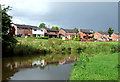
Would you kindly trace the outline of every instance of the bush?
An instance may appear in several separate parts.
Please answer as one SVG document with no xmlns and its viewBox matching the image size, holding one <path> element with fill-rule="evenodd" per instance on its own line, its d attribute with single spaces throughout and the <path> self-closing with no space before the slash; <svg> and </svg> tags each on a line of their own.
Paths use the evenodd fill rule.
<svg viewBox="0 0 120 82">
<path fill-rule="evenodd" d="M 78 41 L 78 39 L 74 37 L 74 41 Z"/>
<path fill-rule="evenodd" d="M 72 34 L 72 39 L 73 41 L 74 37 Z"/>
<path fill-rule="evenodd" d="M 94 38 L 93 38 L 93 40 L 98 40 Z"/>
<path fill-rule="evenodd" d="M 48 39 L 48 37 L 39 37 L 39 39 Z"/>
<path fill-rule="evenodd" d="M 59 38 L 62 39 L 62 37 Z"/>
<path fill-rule="evenodd" d="M 111 47 L 111 52 L 113 53 L 117 52 L 119 48 L 117 47 L 119 47 L 118 44 L 112 44 Z"/>
</svg>

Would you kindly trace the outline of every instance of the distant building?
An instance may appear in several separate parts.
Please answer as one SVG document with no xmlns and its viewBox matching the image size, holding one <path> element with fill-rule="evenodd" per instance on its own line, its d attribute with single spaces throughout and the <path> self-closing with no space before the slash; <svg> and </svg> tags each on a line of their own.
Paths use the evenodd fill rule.
<svg viewBox="0 0 120 82">
<path fill-rule="evenodd" d="M 61 29 L 59 32 L 59 37 L 65 37 L 67 39 L 72 39 L 72 36 L 76 38 L 77 36 L 77 32 L 79 32 L 72 29 Z"/>
<path fill-rule="evenodd" d="M 91 29 L 79 29 L 79 31 L 80 32 L 76 33 L 80 35 L 80 39 L 89 39 L 87 40 L 92 39 L 93 39 L 93 35 L 94 31 Z"/>
<path fill-rule="evenodd" d="M 94 38 L 98 40 L 105 41 L 110 41 L 110 40 L 114 41 L 118 41 L 119 35 L 118 37 L 118 33 L 113 33 L 110 38 L 109 35 L 107 32 L 97 32 L 94 34 Z"/>
<path fill-rule="evenodd" d="M 46 28 L 42 28 L 40 29 L 44 30 L 44 36 L 48 36 L 50 38 L 58 38 L 58 35 L 59 31 L 55 29 Z"/>
<path fill-rule="evenodd" d="M 36 26 L 26 25 L 17 24 L 13 24 L 13 26 L 15 29 L 14 36 L 24 37 L 28 36 L 31 37 L 36 36 L 34 37 L 44 36 L 44 31 L 40 29 L 40 28 Z"/>
</svg>

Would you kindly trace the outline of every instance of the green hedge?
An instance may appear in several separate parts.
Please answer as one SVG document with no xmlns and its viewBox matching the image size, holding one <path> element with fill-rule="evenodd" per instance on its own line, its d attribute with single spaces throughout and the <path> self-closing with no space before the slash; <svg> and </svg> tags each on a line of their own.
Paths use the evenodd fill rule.
<svg viewBox="0 0 120 82">
<path fill-rule="evenodd" d="M 48 39 L 48 37 L 39 37 L 39 39 Z"/>
</svg>

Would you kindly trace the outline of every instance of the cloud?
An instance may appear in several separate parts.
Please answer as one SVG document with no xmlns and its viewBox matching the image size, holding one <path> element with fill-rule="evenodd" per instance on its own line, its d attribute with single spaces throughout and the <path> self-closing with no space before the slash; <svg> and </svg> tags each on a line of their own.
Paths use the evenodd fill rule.
<svg viewBox="0 0 120 82">
<path fill-rule="evenodd" d="M 13 21 L 14 23 L 27 24 L 38 26 L 39 26 L 39 24 L 43 22 L 47 24 L 47 26 L 50 25 L 50 27 L 53 26 L 57 26 L 65 28 L 75 28 L 73 27 L 90 29 L 94 28 L 95 31 L 103 29 L 106 30 L 110 27 L 114 27 L 116 30 L 117 32 L 117 28 L 118 12 L 118 7 L 116 2 L 119 1 L 117 0 L 104 0 L 104 1 L 110 1 L 110 3 L 109 2 L 105 3 L 103 1 L 103 0 L 100 0 L 99 1 L 100 2 L 86 2 L 87 0 L 85 0 L 82 3 L 83 0 L 80 1 L 82 2 L 75 2 L 71 2 L 74 0 L 67 2 L 57 2 L 57 0 L 54 3 L 54 0 L 49 1 L 47 0 L 11 0 L 0 0 L 3 2 L 0 2 L 0 3 L 12 6 L 13 7 L 11 11 L 8 12 L 9 14 L 13 16 Z M 89 0 L 90 1 L 98 1 L 98 0 Z M 112 2 L 111 4 L 111 1 L 116 1 L 114 2 Z M 99 3 L 102 2 L 103 2 L 103 3 Z M 66 1 L 68 0 L 64 0 Z"/>
</svg>

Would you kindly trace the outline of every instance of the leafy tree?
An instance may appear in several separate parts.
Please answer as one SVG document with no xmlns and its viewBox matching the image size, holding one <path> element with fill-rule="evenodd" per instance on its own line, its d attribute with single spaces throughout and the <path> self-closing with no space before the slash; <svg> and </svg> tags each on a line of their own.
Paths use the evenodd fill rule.
<svg viewBox="0 0 120 82">
<path fill-rule="evenodd" d="M 112 33 L 113 35 L 114 29 L 111 28 L 113 27 L 109 27 L 108 31 L 109 35 L 110 38 L 111 36 Z"/>
<path fill-rule="evenodd" d="M 62 29 L 64 28 L 59 28 Z"/>
<path fill-rule="evenodd" d="M 17 41 L 13 36 L 14 29 L 13 28 L 11 25 L 12 21 L 12 16 L 8 15 L 7 12 L 7 11 L 11 10 L 9 5 L 8 7 L 4 8 L 0 11 L 2 11 L 2 49 L 4 54 L 7 49 L 8 51 L 8 47 L 10 49 L 10 53 L 14 53 L 13 52 L 14 45 L 18 42 Z"/>
<path fill-rule="evenodd" d="M 53 26 L 52 29 L 54 29 L 58 30 L 60 29 L 56 26 Z"/>
<path fill-rule="evenodd" d="M 77 31 L 78 31 L 78 28 L 75 28 L 72 30 Z"/>
<path fill-rule="evenodd" d="M 46 23 L 42 23 L 38 26 L 41 28 L 47 28 L 45 24 Z"/>
</svg>

